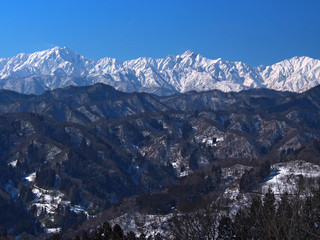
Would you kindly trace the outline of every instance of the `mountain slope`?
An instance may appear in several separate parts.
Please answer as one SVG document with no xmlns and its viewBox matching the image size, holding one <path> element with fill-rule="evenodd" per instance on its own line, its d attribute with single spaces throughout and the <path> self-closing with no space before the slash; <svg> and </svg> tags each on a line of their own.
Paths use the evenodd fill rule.
<svg viewBox="0 0 320 240">
<path fill-rule="evenodd" d="M 286 91 L 303 92 L 319 84 L 320 82 L 320 60 L 307 57 L 295 57 L 266 67 L 262 66 L 261 65 L 258 69 L 261 75 L 264 80 L 264 85 L 269 88 L 277 90 Z"/>
<path fill-rule="evenodd" d="M 30 54 L 21 53 L 14 57 L 0 60 L 0 88 L 18 91 L 18 92 L 40 94 L 45 91 L 72 85 L 81 86 L 94 84 L 100 82 L 113 86 L 120 90 L 129 92 L 138 91 L 152 92 L 162 95 L 166 95 L 178 92 L 186 92 L 192 90 L 201 91 L 215 89 L 219 89 L 225 92 L 264 87 L 284 91 L 302 92 L 320 84 L 320 60 L 307 57 L 296 57 L 268 66 L 253 67 L 241 62 L 232 62 L 221 59 L 211 60 L 189 50 L 180 55 L 157 59 L 143 57 L 133 60 L 121 62 L 111 58 L 103 58 L 97 61 L 86 58 L 67 48 L 56 47 L 51 49 Z"/>
<path fill-rule="evenodd" d="M 241 163 L 254 166 L 259 164 L 265 160 L 278 161 L 293 159 L 302 159 L 319 164 L 320 115 L 319 110 L 320 102 L 319 95 L 320 87 L 316 87 L 302 93 L 279 92 L 267 89 L 250 89 L 245 91 L 227 93 L 217 90 L 183 93 L 162 97 L 146 93 L 124 93 L 103 84 L 96 84 L 92 86 L 77 87 L 71 86 L 46 92 L 40 95 L 25 95 L 5 90 L 0 91 L 0 194 L 0 207 L 7 216 L 6 207 L 19 209 L 29 219 L 36 222 L 31 233 L 37 235 L 38 227 L 47 232 L 64 230 L 110 207 L 116 202 L 136 194 L 147 193 L 162 189 L 202 167 L 215 162 L 219 165 Z M 0 226 L 10 229 L 9 234 L 20 234 L 24 229 L 11 230 L 17 225 L 26 226 L 16 220 L 19 216 L 14 215 L 11 222 L 0 222 Z M 209 191 L 216 186 L 215 181 L 210 183 L 210 178 L 201 191 Z M 188 197 L 197 198 L 198 192 L 191 191 Z"/>
</svg>

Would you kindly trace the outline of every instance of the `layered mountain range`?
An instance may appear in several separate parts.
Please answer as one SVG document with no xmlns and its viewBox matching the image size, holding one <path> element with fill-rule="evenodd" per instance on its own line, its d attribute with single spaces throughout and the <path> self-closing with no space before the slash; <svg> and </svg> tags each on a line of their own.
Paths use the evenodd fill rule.
<svg viewBox="0 0 320 240">
<path fill-rule="evenodd" d="M 215 176 L 220 174 L 217 168 L 212 168 L 211 164 L 221 165 L 243 163 L 249 166 L 256 166 L 267 160 L 275 162 L 301 159 L 319 164 L 320 156 L 320 115 L 320 87 L 315 87 L 303 93 L 281 92 L 268 89 L 251 89 L 243 91 L 226 93 L 216 90 L 201 92 L 191 92 L 162 97 L 147 93 L 125 93 L 103 84 L 96 84 L 92 86 L 79 87 L 71 86 L 46 92 L 40 95 L 26 95 L 6 90 L 0 90 L 0 203 L 0 212 L 3 217 L 0 221 L 0 232 L 4 228 L 9 230 L 9 234 L 16 236 L 24 232 L 37 235 L 42 232 L 63 231 L 92 217 L 111 207 L 116 203 L 137 194 L 144 194 L 160 190 L 173 184 L 179 179 L 185 179 L 198 169 L 207 166 L 211 173 L 211 178 L 199 177 L 207 181 L 200 190 L 195 187 L 188 197 L 191 202 L 198 199 L 198 191 L 206 193 L 213 191 L 218 194 L 227 187 L 221 179 L 217 182 Z M 141 206 L 146 206 L 144 198 L 137 198 Z M 172 192 L 184 192 L 184 186 Z M 169 210 L 176 206 L 169 203 Z M 131 211 L 126 207 L 123 211 Z"/>
<path fill-rule="evenodd" d="M 88 59 L 66 48 L 56 48 L 31 54 L 19 54 L 14 58 L 0 59 L 0 104 L 0 233 L 5 232 L 13 236 L 46 236 L 52 232 L 73 233 L 78 224 L 98 226 L 102 219 L 124 223 L 122 216 L 129 221 L 138 216 L 159 216 L 153 214 L 164 214 L 164 221 L 174 210 L 193 209 L 201 200 L 212 201 L 232 192 L 228 199 L 247 199 L 246 193 L 261 187 L 266 177 L 282 176 L 285 182 L 295 185 L 302 176 L 318 176 L 320 153 L 320 85 L 320 60 L 303 57 L 297 57 L 269 66 L 253 67 L 240 62 L 231 62 L 220 59 L 211 60 L 189 51 L 182 54 L 161 59 L 143 58 L 122 62 L 107 57 L 98 61 Z M 300 169 L 296 177 L 284 177 L 290 169 Z M 271 173 L 269 160 L 278 169 Z"/>
<path fill-rule="evenodd" d="M 21 53 L 11 58 L 0 59 L 0 88 L 6 89 L 28 94 L 40 94 L 47 90 L 65 87 L 71 85 L 81 86 L 92 85 L 96 83 L 104 83 L 112 86 L 119 90 L 128 92 L 139 91 L 151 92 L 160 95 L 166 95 L 179 92 L 185 92 L 193 90 L 199 91 L 217 89 L 227 92 L 244 90 L 251 88 L 268 88 L 283 91 L 302 92 L 320 84 L 320 60 L 307 57 L 296 57 L 268 66 L 262 66 L 254 67 L 241 62 L 233 62 L 221 59 L 211 60 L 191 51 L 187 51 L 180 55 L 157 59 L 143 57 L 133 60 L 122 62 L 112 58 L 103 58 L 97 61 L 86 58 L 65 47 L 56 47 L 51 49 L 30 54 Z"/>
</svg>

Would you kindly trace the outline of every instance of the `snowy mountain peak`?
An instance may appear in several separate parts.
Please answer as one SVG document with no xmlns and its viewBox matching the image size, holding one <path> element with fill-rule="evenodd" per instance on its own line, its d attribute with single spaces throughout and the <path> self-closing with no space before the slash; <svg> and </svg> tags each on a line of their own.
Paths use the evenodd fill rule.
<svg viewBox="0 0 320 240">
<path fill-rule="evenodd" d="M 180 56 L 181 58 L 192 57 L 194 58 L 195 57 L 198 55 L 200 55 L 190 50 L 188 50 L 186 51 L 182 54 Z"/>
<path fill-rule="evenodd" d="M 88 85 L 100 82 L 106 83 L 124 91 L 153 91 L 152 89 L 160 89 L 171 92 L 183 92 L 192 90 L 203 91 L 201 90 L 219 89 L 223 91 L 238 91 L 250 88 L 264 87 L 281 90 L 301 92 L 320 84 L 320 60 L 307 57 L 294 57 L 269 66 L 252 67 L 242 62 L 232 62 L 219 58 L 215 60 L 206 58 L 190 50 L 176 56 L 170 56 L 158 59 L 143 57 L 136 59 L 122 62 L 112 58 L 103 58 L 97 61 L 88 59 L 66 47 L 55 47 L 50 49 L 29 54 L 21 53 L 11 58 L 0 59 L 0 87 L 25 93 L 40 93 L 45 90 L 72 85 Z M 55 76 L 49 78 L 43 76 Z"/>
<path fill-rule="evenodd" d="M 52 51 L 58 56 L 67 56 L 71 55 L 69 56 L 80 55 L 78 54 L 77 54 L 69 49 L 65 47 L 61 48 L 62 47 L 55 47 L 57 48 L 53 48 Z"/>
<path fill-rule="evenodd" d="M 9 78 L 26 77 L 34 75 L 44 75 L 67 76 L 85 76 L 88 72 L 86 68 L 88 67 L 92 68 L 94 64 L 94 61 L 85 58 L 74 52 L 68 48 L 54 47 L 54 48 L 29 54 L 22 53 L 12 58 L 8 59 L 7 64 L 0 69 L 0 78 L 2 79 Z"/>
<path fill-rule="evenodd" d="M 277 65 L 290 66 L 290 65 L 295 68 L 303 67 L 308 64 L 316 64 L 316 63 L 318 60 L 310 58 L 311 57 L 301 56 L 302 57 L 295 56 L 295 57 L 288 59 L 285 60 L 281 62 L 275 64 L 273 65 Z"/>
<path fill-rule="evenodd" d="M 319 84 L 320 82 L 320 60 L 307 57 L 303 56 L 301 57 L 294 57 L 272 65 L 265 67 L 259 67 L 260 74 L 264 80 L 266 86 L 273 89 L 278 90 L 288 91 L 301 92 L 305 91 Z"/>
<path fill-rule="evenodd" d="M 74 64 L 81 59 L 84 59 L 85 61 L 85 58 L 77 53 L 66 47 L 60 48 L 62 47 L 57 47 L 44 51 L 36 53 L 35 53 L 37 57 L 48 59 L 52 59 L 51 58 L 54 60 L 59 59 L 70 62 L 70 63 L 74 63 Z"/>
</svg>

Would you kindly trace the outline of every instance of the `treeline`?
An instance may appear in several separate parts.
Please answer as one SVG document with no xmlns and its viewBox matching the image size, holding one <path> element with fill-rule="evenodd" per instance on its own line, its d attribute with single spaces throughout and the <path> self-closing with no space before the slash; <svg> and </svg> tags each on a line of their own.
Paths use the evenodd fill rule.
<svg viewBox="0 0 320 240">
<path fill-rule="evenodd" d="M 199 171 L 192 174 L 192 178 L 181 179 L 165 192 L 149 195 L 141 195 L 137 200 L 138 211 L 144 208 L 148 209 L 145 214 L 167 214 L 173 206 L 176 210 L 169 221 L 167 229 L 162 229 L 162 235 L 146 237 L 146 233 L 138 234 L 122 229 L 119 225 L 111 226 L 107 223 L 89 232 L 83 232 L 74 240 L 82 240 L 91 239 L 95 240 L 112 239 L 190 239 L 320 239 L 320 180 L 307 183 L 308 187 L 308 193 L 303 193 L 306 189 L 298 183 L 298 193 L 285 193 L 276 197 L 270 188 L 266 194 L 251 193 L 252 198 L 250 204 L 241 207 L 236 214 L 229 214 L 228 199 L 216 201 L 211 197 L 209 198 L 207 194 L 220 189 L 218 186 L 221 181 L 221 167 L 211 166 L 206 173 Z M 253 170 L 248 170 L 240 182 L 248 183 L 247 178 L 261 182 L 271 171 L 270 164 L 266 162 Z M 245 192 L 252 189 L 252 185 L 243 184 L 241 190 Z M 53 239 L 67 239 L 60 235 L 56 234 Z"/>
<path fill-rule="evenodd" d="M 147 239 L 145 234 L 144 233 L 138 234 L 138 235 L 131 231 L 129 233 L 125 233 L 123 229 L 117 224 L 112 227 L 111 226 L 108 222 L 104 222 L 103 225 L 94 230 L 89 233 L 86 231 L 84 231 L 81 237 L 78 235 L 73 239 L 76 240 L 145 240 Z M 63 236 L 57 233 L 49 237 L 47 240 L 58 240 L 65 239 Z M 159 235 L 154 238 L 151 239 L 160 240 L 162 239 L 160 235 Z M 72 240 L 71 237 L 70 240 Z"/>
<path fill-rule="evenodd" d="M 247 207 L 243 207 L 237 212 L 236 216 L 231 218 L 229 213 L 221 216 L 221 209 L 216 205 L 208 206 L 198 211 L 185 214 L 177 214 L 171 219 L 169 236 L 173 239 L 220 239 L 263 239 L 261 240 L 279 239 L 283 240 L 290 239 L 320 239 L 320 190 L 319 186 L 308 194 L 298 194 L 290 195 L 287 193 L 281 195 L 278 202 L 270 188 L 262 198 L 260 194 L 253 197 L 251 204 Z"/>
<path fill-rule="evenodd" d="M 242 176 L 239 183 L 240 191 L 245 192 L 251 191 L 255 188 L 261 183 L 262 183 L 265 178 L 271 173 L 271 163 L 268 161 L 264 161 L 266 162 L 262 162 L 259 166 L 255 168 L 251 168 L 251 169 L 246 171 Z"/>
<path fill-rule="evenodd" d="M 320 239 L 320 190 L 319 186 L 307 195 L 290 195 L 286 193 L 277 201 L 271 189 L 262 197 L 260 195 L 256 195 L 249 206 L 241 208 L 232 219 L 229 214 L 221 215 L 221 208 L 214 204 L 208 205 L 196 211 L 185 213 L 177 213 L 170 219 L 167 231 L 162 235 L 150 236 L 146 237 L 144 233 L 138 234 L 131 232 L 126 233 L 118 224 L 112 226 L 106 222 L 101 226 L 94 230 L 89 232 L 83 232 L 82 236 L 76 236 L 73 240 L 142 240 L 147 239 L 151 240 L 172 239 L 178 240 L 211 239 L 260 239 L 264 240 L 277 239 L 287 240 L 296 239 Z M 55 234 L 47 240 L 56 240 L 65 239 L 60 234 Z"/>
<path fill-rule="evenodd" d="M 226 215 L 221 218 L 218 228 L 219 235 L 218 239 L 289 239 L 320 239 L 320 194 L 319 187 L 307 195 L 299 195 L 301 194 L 290 195 L 286 193 L 282 195 L 279 201 L 277 202 L 273 193 L 270 189 L 268 191 L 262 199 L 258 196 L 254 197 L 249 208 L 240 209 L 233 221 L 232 219 Z"/>
</svg>

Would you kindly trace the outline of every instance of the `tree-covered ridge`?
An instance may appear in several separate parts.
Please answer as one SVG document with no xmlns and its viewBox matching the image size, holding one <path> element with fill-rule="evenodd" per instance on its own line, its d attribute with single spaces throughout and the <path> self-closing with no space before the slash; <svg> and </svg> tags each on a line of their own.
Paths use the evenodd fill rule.
<svg viewBox="0 0 320 240">
<path fill-rule="evenodd" d="M 307 194 L 301 194 L 298 192 L 294 194 L 285 193 L 280 196 L 275 196 L 270 188 L 264 196 L 258 195 L 254 196 L 251 203 L 247 206 L 240 209 L 234 217 L 229 214 L 221 214 L 222 207 L 213 203 L 191 212 L 181 212 L 174 214 L 170 221 L 168 229 L 164 234 L 146 237 L 146 233 L 138 233 L 128 232 L 116 224 L 113 226 L 106 222 L 102 225 L 88 232 L 84 231 L 81 236 L 74 237 L 74 240 L 121 240 L 148 239 L 152 240 L 167 239 L 172 239 L 176 240 L 183 239 L 189 240 L 198 239 L 281 239 L 319 239 L 320 235 L 320 190 L 319 185 Z M 48 239 L 55 240 L 66 239 L 63 235 L 55 234 Z"/>
<path fill-rule="evenodd" d="M 219 91 L 193 92 L 164 97 L 143 93 L 123 93 L 103 84 L 87 87 L 70 87 L 45 93 L 39 96 L 28 96 L 6 91 L 0 91 L 0 148 L 0 204 L 3 216 L 0 226 L 13 236 L 18 236 L 24 232 L 39 236 L 44 232 L 58 231 L 65 232 L 86 220 L 90 220 L 121 202 L 134 196 L 135 211 L 144 214 L 171 214 L 173 209 L 193 211 L 194 206 L 205 200 L 214 200 L 222 194 L 229 183 L 228 178 L 222 179 L 221 174 L 227 162 L 230 166 L 241 164 L 245 165 L 244 175 L 239 177 L 241 191 L 253 191 L 263 180 L 270 171 L 269 166 L 259 167 L 268 160 L 273 163 L 299 159 L 320 164 L 319 86 L 303 94 L 277 92 L 263 89 L 234 93 L 223 93 Z M 207 168 L 207 172 L 192 174 L 200 168 Z M 129 209 L 125 206 L 122 215 Z M 107 218 L 100 222 L 112 220 Z M 114 215 L 115 219 L 121 215 Z"/>
</svg>

